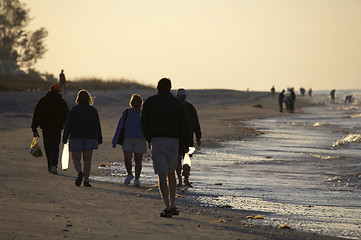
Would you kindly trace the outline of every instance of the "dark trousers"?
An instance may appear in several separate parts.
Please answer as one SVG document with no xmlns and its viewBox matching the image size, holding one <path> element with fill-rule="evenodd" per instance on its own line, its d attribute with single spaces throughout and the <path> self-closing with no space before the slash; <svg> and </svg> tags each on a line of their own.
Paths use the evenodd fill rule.
<svg viewBox="0 0 361 240">
<path fill-rule="evenodd" d="M 59 145 L 61 141 L 61 133 L 62 129 L 50 129 L 52 130 L 47 129 L 43 129 L 42 131 L 43 135 L 43 141 L 48 164 L 48 170 L 50 171 L 53 165 L 57 166 L 58 162 L 59 152 Z"/>
<path fill-rule="evenodd" d="M 294 113 L 294 101 L 291 100 L 289 103 L 290 109 L 290 113 Z"/>
</svg>

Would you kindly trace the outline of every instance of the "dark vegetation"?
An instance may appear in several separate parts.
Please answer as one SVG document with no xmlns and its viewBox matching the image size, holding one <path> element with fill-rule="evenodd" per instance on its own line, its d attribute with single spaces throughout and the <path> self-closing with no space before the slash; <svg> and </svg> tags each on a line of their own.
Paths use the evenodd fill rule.
<svg viewBox="0 0 361 240">
<path fill-rule="evenodd" d="M 35 71 L 30 71 L 26 74 L 12 75 L 8 75 L 0 76 L 0 91 L 44 91 L 49 89 L 52 84 L 58 83 L 58 79 L 51 74 L 41 74 Z M 104 80 L 97 78 L 92 78 L 88 77 L 88 78 L 77 79 L 73 81 L 68 81 L 66 86 L 67 90 L 78 90 L 82 89 L 93 90 L 103 90 L 126 89 L 130 89 L 134 88 L 141 89 L 146 89 L 153 88 L 153 86 L 142 84 L 135 81 L 128 80 L 123 78 L 110 80 Z"/>
</svg>

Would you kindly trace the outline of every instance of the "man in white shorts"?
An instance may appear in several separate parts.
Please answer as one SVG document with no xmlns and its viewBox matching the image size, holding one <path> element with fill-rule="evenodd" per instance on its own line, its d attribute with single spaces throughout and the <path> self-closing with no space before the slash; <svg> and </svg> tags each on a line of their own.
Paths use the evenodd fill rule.
<svg viewBox="0 0 361 240">
<path fill-rule="evenodd" d="M 175 173 L 178 157 L 178 152 L 179 140 L 184 145 L 187 150 L 191 143 L 191 133 L 183 104 L 170 93 L 171 85 L 171 81 L 166 78 L 162 78 L 157 84 L 158 94 L 150 97 L 144 102 L 140 121 L 143 134 L 147 141 L 152 144 L 152 157 L 155 174 L 158 174 L 158 179 L 159 189 L 166 207 L 160 214 L 161 217 L 172 217 L 172 215 L 180 215 L 175 205 L 176 183 Z"/>
</svg>

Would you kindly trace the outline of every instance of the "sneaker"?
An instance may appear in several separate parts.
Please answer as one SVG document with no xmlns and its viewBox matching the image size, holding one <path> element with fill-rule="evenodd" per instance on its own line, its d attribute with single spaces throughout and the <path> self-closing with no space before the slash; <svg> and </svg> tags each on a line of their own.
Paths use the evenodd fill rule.
<svg viewBox="0 0 361 240">
<path fill-rule="evenodd" d="M 125 185 L 129 185 L 131 180 L 135 177 L 132 175 L 127 175 L 127 176 L 124 182 Z"/>
<path fill-rule="evenodd" d="M 176 208 L 171 208 L 171 214 L 174 215 L 179 215 L 179 211 L 178 208 L 174 207 Z"/>
<path fill-rule="evenodd" d="M 90 185 L 89 181 L 84 181 L 84 187 L 91 187 L 91 183 Z"/>
<path fill-rule="evenodd" d="M 57 168 L 54 164 L 51 168 L 51 171 L 49 171 L 53 174 L 57 174 L 58 172 L 57 173 Z"/>
<path fill-rule="evenodd" d="M 140 187 L 140 183 L 139 179 L 135 179 L 134 182 L 134 186 L 136 187 Z"/>
<path fill-rule="evenodd" d="M 181 182 L 180 181 L 177 185 L 178 188 L 181 188 L 183 186 Z"/>
<path fill-rule="evenodd" d="M 185 186 L 188 187 L 192 188 L 193 187 L 191 183 L 187 181 L 186 183 L 185 181 Z"/>
<path fill-rule="evenodd" d="M 82 172 L 78 173 L 78 176 L 75 182 L 76 187 L 77 186 L 80 186 L 84 176 L 84 174 L 85 173 Z"/>
<path fill-rule="evenodd" d="M 164 209 L 160 214 L 160 218 L 161 217 L 171 218 L 172 217 L 172 213 L 171 210 Z"/>
</svg>

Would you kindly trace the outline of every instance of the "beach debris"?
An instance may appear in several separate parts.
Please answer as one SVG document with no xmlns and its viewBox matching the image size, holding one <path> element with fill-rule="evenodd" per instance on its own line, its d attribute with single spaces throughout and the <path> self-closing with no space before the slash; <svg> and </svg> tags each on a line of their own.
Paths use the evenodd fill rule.
<svg viewBox="0 0 361 240">
<path fill-rule="evenodd" d="M 195 215 L 200 215 L 202 214 L 198 211 L 199 212 L 195 212 Z"/>
<path fill-rule="evenodd" d="M 145 191 L 155 191 L 151 188 L 149 188 Z"/>
<path fill-rule="evenodd" d="M 141 197 L 141 195 L 139 194 L 137 194 L 136 197 Z"/>
<path fill-rule="evenodd" d="M 218 222 L 221 223 L 226 223 L 228 221 L 224 219 L 219 219 Z"/>
<path fill-rule="evenodd" d="M 249 219 L 263 219 L 265 218 L 261 215 L 250 215 L 245 218 Z"/>
<path fill-rule="evenodd" d="M 272 158 L 272 156 L 267 156 L 264 158 L 268 159 Z"/>
<path fill-rule="evenodd" d="M 255 132 L 255 135 L 259 135 L 266 134 L 264 132 Z"/>
<path fill-rule="evenodd" d="M 222 142 L 224 140 L 220 139 L 217 139 L 214 141 L 218 142 Z"/>
<path fill-rule="evenodd" d="M 222 185 L 222 183 L 216 183 L 213 185 Z"/>
<path fill-rule="evenodd" d="M 221 206 L 217 206 L 220 208 L 234 208 L 230 205 L 219 205 Z"/>
<path fill-rule="evenodd" d="M 254 107 L 258 108 L 262 108 L 264 107 L 260 104 L 255 105 Z"/>
<path fill-rule="evenodd" d="M 287 225 L 281 224 L 280 226 L 279 224 L 279 229 L 293 229 L 291 227 Z"/>
</svg>

